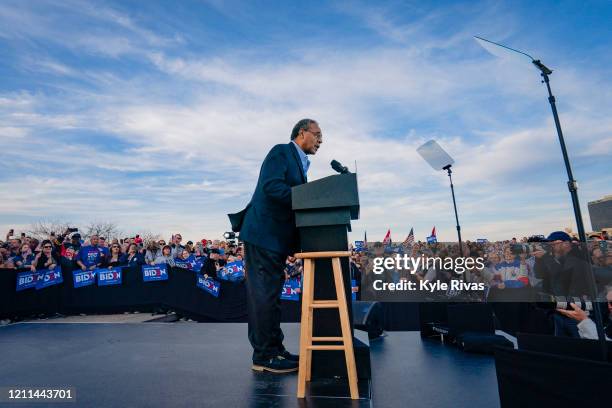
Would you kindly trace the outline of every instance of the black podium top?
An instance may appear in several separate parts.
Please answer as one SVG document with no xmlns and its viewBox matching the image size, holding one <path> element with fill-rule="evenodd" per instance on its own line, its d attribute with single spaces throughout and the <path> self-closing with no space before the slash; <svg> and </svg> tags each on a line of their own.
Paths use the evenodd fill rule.
<svg viewBox="0 0 612 408">
<path fill-rule="evenodd" d="M 330 176 L 301 185 L 292 188 L 292 207 L 296 215 L 296 227 L 345 224 L 350 226 L 350 220 L 359 219 L 359 203 L 357 183 L 357 176 L 353 173 L 347 173 Z"/>
</svg>

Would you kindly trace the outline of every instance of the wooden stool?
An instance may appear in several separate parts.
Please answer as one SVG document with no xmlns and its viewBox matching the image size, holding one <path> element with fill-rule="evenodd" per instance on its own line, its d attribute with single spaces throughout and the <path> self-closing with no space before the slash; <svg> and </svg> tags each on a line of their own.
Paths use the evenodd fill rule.
<svg viewBox="0 0 612 408">
<path fill-rule="evenodd" d="M 303 278 L 300 347 L 297 398 L 304 398 L 306 382 L 311 380 L 311 374 L 312 350 L 343 350 L 345 355 L 351 399 L 359 399 L 358 392 L 356 366 L 351 331 L 351 325 L 349 321 L 348 311 L 340 261 L 340 257 L 350 257 L 350 251 L 330 251 L 328 252 L 312 252 L 296 253 L 295 257 L 304 260 Z M 315 262 L 316 258 L 331 258 L 336 294 L 336 300 L 314 300 L 314 282 Z M 342 337 L 313 337 L 313 310 L 319 308 L 337 308 L 339 313 Z M 316 345 L 312 342 L 339 342 L 342 344 L 330 345 Z"/>
</svg>

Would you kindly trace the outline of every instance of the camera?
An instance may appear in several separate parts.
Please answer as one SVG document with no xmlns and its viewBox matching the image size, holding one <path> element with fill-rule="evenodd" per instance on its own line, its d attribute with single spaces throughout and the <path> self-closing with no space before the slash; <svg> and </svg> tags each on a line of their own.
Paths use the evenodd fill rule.
<svg viewBox="0 0 612 408">
<path fill-rule="evenodd" d="M 578 297 L 574 297 L 556 296 L 550 294 L 544 293 L 538 293 L 538 300 L 537 305 L 542 308 L 547 309 L 554 309 L 573 310 L 570 304 L 573 303 L 577 306 L 584 311 L 593 311 L 593 302 L 589 299 L 583 299 Z"/>
</svg>

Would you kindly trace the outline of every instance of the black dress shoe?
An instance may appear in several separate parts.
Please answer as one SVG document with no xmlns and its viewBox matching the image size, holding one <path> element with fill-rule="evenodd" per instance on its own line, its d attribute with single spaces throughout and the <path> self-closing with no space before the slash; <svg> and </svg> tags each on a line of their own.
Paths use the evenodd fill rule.
<svg viewBox="0 0 612 408">
<path fill-rule="evenodd" d="M 299 355 L 289 353 L 287 350 L 285 350 L 278 356 L 287 360 L 295 362 L 299 362 Z"/>
<path fill-rule="evenodd" d="M 292 361 L 279 356 L 277 356 L 268 360 L 258 361 L 253 361 L 252 369 L 261 372 L 266 371 L 274 373 L 287 373 L 294 372 L 298 370 L 298 364 L 296 361 Z"/>
</svg>

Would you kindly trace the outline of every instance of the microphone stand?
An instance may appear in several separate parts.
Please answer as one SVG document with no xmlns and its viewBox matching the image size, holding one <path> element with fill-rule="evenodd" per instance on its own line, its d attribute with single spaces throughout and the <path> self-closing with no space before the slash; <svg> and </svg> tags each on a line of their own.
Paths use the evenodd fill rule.
<svg viewBox="0 0 612 408">
<path fill-rule="evenodd" d="M 442 168 L 447 171 L 449 177 L 452 196 L 453 201 L 454 211 L 456 222 L 456 226 L 459 244 L 459 250 L 462 257 L 464 256 L 463 251 L 461 235 L 461 231 L 459 222 L 455 196 L 454 192 L 454 188 L 452 180 L 452 175 L 451 166 L 450 164 Z"/>
</svg>

